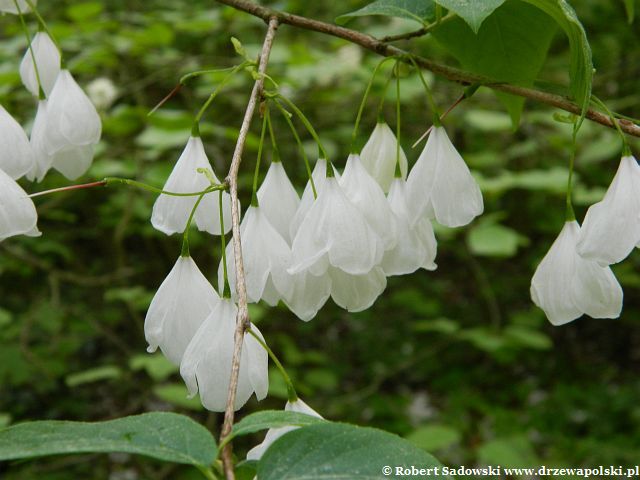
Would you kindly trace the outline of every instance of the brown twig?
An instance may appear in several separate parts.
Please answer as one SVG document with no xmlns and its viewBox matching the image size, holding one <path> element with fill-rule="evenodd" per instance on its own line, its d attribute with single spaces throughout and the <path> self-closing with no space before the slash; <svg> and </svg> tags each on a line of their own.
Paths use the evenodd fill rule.
<svg viewBox="0 0 640 480">
<path fill-rule="evenodd" d="M 257 102 L 262 93 L 266 70 L 273 40 L 279 23 L 276 17 L 264 17 L 268 24 L 268 28 L 263 45 L 258 70 L 259 75 L 254 85 L 240 130 L 235 148 L 229 173 L 226 180 L 230 187 L 233 241 L 236 275 L 236 289 L 238 300 L 238 309 L 234 339 L 234 347 L 230 382 L 223 426 L 221 431 L 220 440 L 221 444 L 231 432 L 234 419 L 234 409 L 239 373 L 242 345 L 245 332 L 250 323 L 249 319 L 244 271 L 241 246 L 240 229 L 240 216 L 238 204 L 238 187 L 237 183 L 239 167 L 246 138 Z M 231 480 L 235 479 L 233 467 L 231 443 L 228 443 L 223 450 L 222 457 L 226 479 Z"/>
<path fill-rule="evenodd" d="M 359 45 L 382 56 L 409 56 L 408 52 L 363 33 L 343 27 L 276 10 L 256 4 L 248 0 L 217 0 L 218 2 L 261 18 L 266 21 L 274 17 L 281 23 L 287 24 L 301 28 L 338 37 Z M 437 63 L 423 57 L 412 55 L 416 63 L 421 67 L 452 81 L 464 84 L 479 84 L 495 90 L 526 98 L 564 110 L 579 115 L 581 111 L 581 107 L 564 96 L 554 94 L 541 90 L 497 82 L 493 79 L 466 71 Z M 609 116 L 589 107 L 585 115 L 587 119 L 611 128 L 616 128 Z M 640 126 L 628 120 L 619 120 L 620 127 L 626 133 L 633 136 L 640 137 Z"/>
</svg>

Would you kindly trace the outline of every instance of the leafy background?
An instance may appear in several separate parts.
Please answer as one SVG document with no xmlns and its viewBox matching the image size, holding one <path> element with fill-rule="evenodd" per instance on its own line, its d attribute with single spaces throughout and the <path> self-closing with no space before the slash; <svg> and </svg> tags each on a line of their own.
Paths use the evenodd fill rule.
<svg viewBox="0 0 640 480">
<path fill-rule="evenodd" d="M 487 212 L 466 229 L 438 230 L 438 270 L 391 279 L 386 291 L 369 311 L 351 315 L 328 303 L 315 320 L 303 324 L 284 308 L 252 307 L 251 314 L 290 372 L 304 400 L 328 418 L 379 427 L 405 436 L 449 465 L 501 464 L 505 466 L 635 464 L 640 446 L 640 327 L 640 253 L 613 268 L 625 290 L 625 306 L 620 320 L 583 319 L 554 329 L 528 299 L 530 276 L 562 226 L 570 127 L 553 119 L 553 110 L 528 102 L 516 132 L 502 102 L 483 88 L 447 118 L 446 128 L 481 183 Z M 43 238 L 15 237 L 0 243 L 0 426 L 33 419 L 104 420 L 157 409 L 186 413 L 211 429 L 217 429 L 222 417 L 204 411 L 197 400 L 188 400 L 178 372 L 158 355 L 145 354 L 143 319 L 152 296 L 179 253 L 179 239 L 154 231 L 149 222 L 154 195 L 116 187 L 47 197 L 37 201 Z M 41 10 L 62 44 L 70 69 L 84 86 L 99 76 L 111 79 L 120 91 L 114 103 L 101 109 L 105 133 L 87 180 L 115 174 L 162 186 L 188 136 L 192 116 L 220 78 L 212 74 L 195 81 L 150 118 L 146 113 L 175 85 L 179 76 L 192 70 L 228 66 L 238 62 L 228 38 L 238 36 L 252 54 L 257 53 L 264 31 L 263 22 L 206 0 L 57 1 L 42 2 Z M 377 58 L 340 40 L 283 26 L 279 30 L 269 72 L 309 116 L 339 167 L 344 165 L 357 106 Z M 639 117 L 640 30 L 628 21 L 623 1 L 586 0 L 575 5 L 590 40 L 595 68 L 594 92 L 615 109 L 633 117 Z M 9 479 L 107 478 L 112 479 L 200 478 L 196 470 L 123 454 L 56 457 L 32 462 L 0 465 L 0 476 Z M 600 199 L 618 164 L 619 142 L 613 131 L 586 122 L 578 138 L 576 201 L 579 218 L 589 205 Z M 221 176 L 227 170 L 252 79 L 239 77 L 213 105 L 201 130 L 214 167 Z M 26 46 L 14 16 L 0 17 L 0 102 L 24 124 L 31 122 L 36 106 L 21 85 L 16 69 Z M 430 115 L 417 77 L 406 70 L 402 85 L 403 145 L 412 162 L 420 152 L 409 147 L 429 125 Z M 567 85 L 569 56 L 567 40 L 560 30 L 552 36 L 539 81 Z M 293 0 L 278 2 L 278 8 L 327 21 L 364 6 L 362 1 L 310 2 Z M 300 189 L 304 184 L 304 167 L 285 123 L 275 116 L 284 166 Z M 220 251 L 217 242 L 206 234 L 192 234 L 192 253 L 201 269 L 214 280 Z M 380 37 L 414 29 L 411 20 L 365 17 L 352 20 L 349 25 Z M 414 52 L 454 65 L 443 33 L 406 42 Z M 274 370 L 268 399 L 259 404 L 252 400 L 241 414 L 267 408 L 281 409 L 287 392 Z M 257 121 L 247 146 L 240 193 L 247 205 L 257 144 Z M 363 144 L 374 125 L 377 100 L 383 96 L 383 74 L 365 111 L 359 141 Z M 438 103 L 445 107 L 460 95 L 462 87 L 434 77 L 432 81 Z M 54 172 L 40 185 L 25 184 L 31 192 L 69 183 Z M 261 438 L 257 436 L 239 439 L 235 449 L 240 456 Z M 395 123 L 393 94 L 389 94 L 383 111 L 390 124 Z M 312 141 L 304 135 L 310 156 L 316 155 Z M 501 8 L 510 9 L 516 0 L 508 0 Z"/>
</svg>

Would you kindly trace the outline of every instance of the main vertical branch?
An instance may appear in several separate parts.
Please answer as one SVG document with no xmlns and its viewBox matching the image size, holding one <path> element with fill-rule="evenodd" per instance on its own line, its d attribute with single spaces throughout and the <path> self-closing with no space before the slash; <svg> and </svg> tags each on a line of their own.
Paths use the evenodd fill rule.
<svg viewBox="0 0 640 480">
<path fill-rule="evenodd" d="M 242 153 L 255 109 L 263 90 L 264 78 L 275 33 L 278 27 L 278 20 L 273 17 L 268 19 L 268 29 L 264 41 L 260 57 L 258 69 L 259 75 L 254 84 L 237 140 L 227 181 L 230 187 L 233 243 L 236 277 L 236 289 L 238 301 L 238 309 L 234 339 L 234 347 L 229 388 L 223 425 L 220 438 L 221 443 L 230 434 L 234 420 L 235 402 L 239 375 L 242 346 L 245 332 L 250 323 L 249 319 L 245 278 L 241 245 L 240 228 L 240 217 L 238 197 L 238 172 L 242 157 Z M 226 480 L 235 480 L 232 457 L 232 447 L 230 442 L 223 450 L 222 457 Z"/>
</svg>

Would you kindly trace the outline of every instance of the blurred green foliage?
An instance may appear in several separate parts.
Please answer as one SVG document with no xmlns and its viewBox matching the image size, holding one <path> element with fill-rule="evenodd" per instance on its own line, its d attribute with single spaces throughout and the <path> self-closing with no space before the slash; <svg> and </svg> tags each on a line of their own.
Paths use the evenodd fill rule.
<svg viewBox="0 0 640 480">
<path fill-rule="evenodd" d="M 466 229 L 438 229 L 438 270 L 390 279 L 387 290 L 369 311 L 349 315 L 329 302 L 312 322 L 302 323 L 284 308 L 251 307 L 252 317 L 289 371 L 303 399 L 327 418 L 380 427 L 407 437 L 449 465 L 473 464 L 587 466 L 637 463 L 640 446 L 640 295 L 639 252 L 613 268 L 625 290 L 624 314 L 617 320 L 582 319 L 554 329 L 529 299 L 529 282 L 534 270 L 562 226 L 571 126 L 556 121 L 550 108 L 527 101 L 519 130 L 514 132 L 506 112 L 490 91 L 481 89 L 449 116 L 445 124 L 454 142 L 472 168 L 484 192 L 486 214 Z M 103 420 L 156 409 L 187 413 L 213 430 L 222 419 L 201 409 L 198 400 L 189 401 L 177 370 L 160 356 L 146 354 L 142 323 L 151 298 L 179 254 L 180 240 L 155 231 L 148 222 L 155 197 L 145 192 L 116 187 L 55 195 L 37 200 L 42 238 L 13 237 L 0 244 L 0 426 L 31 419 Z M 163 0 L 41 1 L 41 10 L 62 46 L 69 67 L 84 87 L 99 76 L 111 79 L 119 91 L 114 103 L 101 109 L 105 132 L 88 179 L 126 175 L 161 187 L 187 139 L 193 115 L 222 76 L 213 73 L 193 80 L 150 118 L 147 114 L 176 84 L 181 75 L 197 69 L 226 67 L 239 62 L 229 38 L 238 37 L 251 55 L 256 55 L 264 32 L 264 22 L 209 1 Z M 268 72 L 311 119 L 337 166 L 343 167 L 358 103 L 378 58 L 340 40 L 284 26 L 280 27 Z M 640 117 L 640 29 L 627 21 L 624 1 L 586 0 L 575 5 L 590 38 L 596 70 L 594 92 L 612 108 L 632 117 Z M 200 478 L 194 470 L 125 455 L 62 457 L 0 467 L 1 478 L 54 480 L 71 478 L 124 479 Z M 614 131 L 586 122 L 579 136 L 575 197 L 579 219 L 591 203 L 599 200 L 617 168 L 620 145 Z M 240 75 L 208 111 L 200 130 L 217 175 L 226 173 L 252 81 Z M 34 116 L 36 106 L 19 81 L 18 66 L 26 45 L 14 16 L 0 17 L 0 102 L 26 126 Z M 428 128 L 431 116 L 417 76 L 407 71 L 402 83 L 402 143 L 412 163 L 420 151 L 409 146 Z M 365 1 L 311 2 L 291 0 L 278 2 L 278 8 L 327 21 L 363 6 Z M 566 83 L 569 53 L 565 36 L 556 33 L 541 74 L 543 82 Z M 306 171 L 285 123 L 274 114 L 283 165 L 301 190 Z M 201 269 L 214 280 L 219 259 L 219 243 L 209 235 L 193 232 L 191 251 Z M 349 25 L 380 37 L 416 28 L 410 21 L 369 17 L 354 19 Z M 247 144 L 240 184 L 243 205 L 248 205 L 259 130 L 257 121 Z M 271 396 L 259 404 L 252 400 L 240 415 L 260 409 L 283 407 L 287 390 L 275 370 L 271 373 Z M 451 65 L 456 63 L 436 40 L 426 37 L 409 41 L 411 50 Z M 375 123 L 376 107 L 386 80 L 383 75 L 376 83 L 357 139 L 362 146 Z M 460 95 L 463 87 L 429 76 L 439 105 L 446 107 Z M 24 184 L 29 192 L 69 184 L 62 176 L 51 172 L 41 185 Z M 383 112 L 390 125 L 395 122 L 393 95 L 389 93 Z M 235 450 L 241 457 L 260 437 L 238 440 Z M 302 135 L 311 157 L 317 151 L 309 136 Z"/>
</svg>

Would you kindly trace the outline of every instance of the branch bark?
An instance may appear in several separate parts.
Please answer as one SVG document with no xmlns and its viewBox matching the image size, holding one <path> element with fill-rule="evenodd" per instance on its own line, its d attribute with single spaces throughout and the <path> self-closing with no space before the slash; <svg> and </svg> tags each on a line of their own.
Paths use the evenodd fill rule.
<svg viewBox="0 0 640 480">
<path fill-rule="evenodd" d="M 236 396 L 239 374 L 242 346 L 245 332 L 250 324 L 247 301 L 246 285 L 241 247 L 240 226 L 240 216 L 238 198 L 238 172 L 246 139 L 256 106 L 263 90 L 264 78 L 274 37 L 279 24 L 278 19 L 272 16 L 267 16 L 268 27 L 260 57 L 258 71 L 260 75 L 256 81 L 252 90 L 236 144 L 229 173 L 226 180 L 230 187 L 233 241 L 236 275 L 236 289 L 238 300 L 238 309 L 234 339 L 234 347 L 231 374 L 223 426 L 221 432 L 220 443 L 231 433 L 234 420 L 234 407 Z M 226 479 L 231 480 L 235 479 L 232 457 L 232 447 L 230 443 L 225 446 L 221 455 Z"/>
<path fill-rule="evenodd" d="M 369 35 L 347 28 L 276 10 L 256 4 L 248 0 L 217 0 L 218 2 L 253 15 L 267 21 L 271 18 L 275 18 L 281 23 L 341 38 L 383 56 L 397 56 L 408 55 L 409 52 L 388 44 Z M 541 90 L 503 83 L 499 83 L 492 79 L 459 69 L 440 64 L 423 57 L 412 55 L 418 65 L 440 76 L 461 84 L 479 84 L 495 90 L 530 99 L 575 114 L 581 114 L 581 107 L 566 97 L 554 94 Z M 591 108 L 586 113 L 586 118 L 590 120 L 610 128 L 616 128 L 609 116 Z M 618 119 L 621 129 L 626 133 L 633 136 L 640 137 L 640 126 L 628 120 Z"/>
</svg>

